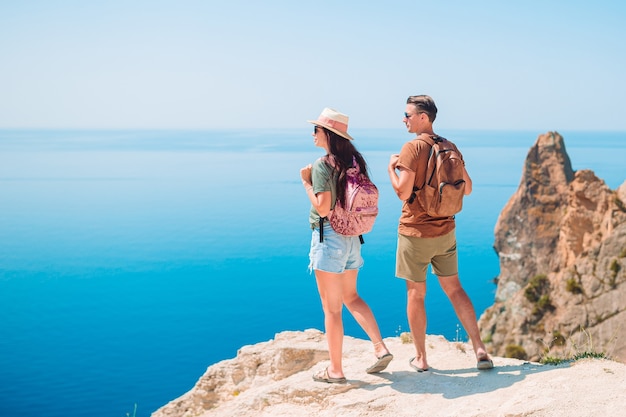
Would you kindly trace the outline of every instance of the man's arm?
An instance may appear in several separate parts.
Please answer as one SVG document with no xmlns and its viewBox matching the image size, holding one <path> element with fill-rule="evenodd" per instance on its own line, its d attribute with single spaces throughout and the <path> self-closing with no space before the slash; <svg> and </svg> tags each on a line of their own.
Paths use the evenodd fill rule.
<svg viewBox="0 0 626 417">
<path fill-rule="evenodd" d="M 471 194 L 472 190 L 472 181 L 465 167 L 466 166 L 463 167 L 464 171 L 463 178 L 465 182 L 465 189 L 464 194 L 467 195 Z"/>
</svg>

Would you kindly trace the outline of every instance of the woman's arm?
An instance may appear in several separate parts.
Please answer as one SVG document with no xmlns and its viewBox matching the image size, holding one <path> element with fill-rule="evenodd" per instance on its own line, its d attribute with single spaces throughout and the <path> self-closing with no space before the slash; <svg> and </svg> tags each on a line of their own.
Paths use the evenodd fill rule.
<svg viewBox="0 0 626 417">
<path fill-rule="evenodd" d="M 312 165 L 310 164 L 300 170 L 303 185 L 305 188 L 306 193 L 314 208 L 321 217 L 325 217 L 330 213 L 332 201 L 332 195 L 330 191 L 326 191 L 315 194 L 313 191 L 313 187 L 311 183 L 311 171 Z"/>
<path fill-rule="evenodd" d="M 325 217 L 329 215 L 331 210 L 331 201 L 332 199 L 330 191 L 321 192 L 316 194 L 313 193 L 312 187 L 308 188 L 307 186 L 306 192 L 313 206 L 317 212 L 321 217 Z"/>
</svg>

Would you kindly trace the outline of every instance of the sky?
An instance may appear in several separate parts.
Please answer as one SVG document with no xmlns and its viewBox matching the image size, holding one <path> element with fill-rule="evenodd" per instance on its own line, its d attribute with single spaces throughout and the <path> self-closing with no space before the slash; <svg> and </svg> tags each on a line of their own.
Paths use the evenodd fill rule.
<svg viewBox="0 0 626 417">
<path fill-rule="evenodd" d="M 349 115 L 351 128 L 394 128 L 400 126 L 408 95 L 430 94 L 440 110 L 434 128 L 456 129 L 626 131 L 626 1 L 428 1 L 350 1 L 136 0 L 78 1 L 46 0 L 0 0 L 0 128 L 188 129 L 300 128 L 327 106 Z"/>
</svg>

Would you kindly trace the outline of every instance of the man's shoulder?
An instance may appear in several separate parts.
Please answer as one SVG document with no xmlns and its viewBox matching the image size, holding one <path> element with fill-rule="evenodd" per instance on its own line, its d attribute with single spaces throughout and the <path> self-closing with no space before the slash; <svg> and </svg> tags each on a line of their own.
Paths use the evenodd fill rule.
<svg viewBox="0 0 626 417">
<path fill-rule="evenodd" d="M 408 141 L 403 144 L 403 148 L 408 147 L 419 148 L 424 147 L 428 147 L 430 146 L 427 142 L 417 137 L 414 138 Z"/>
<path fill-rule="evenodd" d="M 404 143 L 401 153 L 405 153 L 407 152 L 415 155 L 419 154 L 423 151 L 429 151 L 431 145 L 427 142 L 421 139 L 416 137 L 411 140 Z"/>
</svg>

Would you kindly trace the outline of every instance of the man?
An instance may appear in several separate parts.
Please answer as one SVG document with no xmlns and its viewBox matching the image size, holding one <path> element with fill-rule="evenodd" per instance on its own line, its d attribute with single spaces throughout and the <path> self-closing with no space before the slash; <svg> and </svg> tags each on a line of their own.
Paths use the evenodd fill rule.
<svg viewBox="0 0 626 417">
<path fill-rule="evenodd" d="M 425 347 L 426 325 L 425 297 L 426 291 L 426 270 L 430 263 L 443 290 L 451 302 L 458 317 L 470 338 L 477 360 L 477 369 L 492 369 L 493 364 L 480 337 L 475 311 L 471 301 L 459 282 L 454 217 L 436 218 L 428 215 L 418 201 L 408 202 L 415 184 L 423 184 L 426 177 L 426 169 L 431 145 L 422 140 L 413 139 L 403 145 L 400 153 L 391 156 L 388 168 L 391 183 L 400 200 L 404 201 L 398 229 L 398 241 L 396 259 L 396 276 L 405 280 L 407 288 L 407 316 L 417 356 L 410 359 L 410 366 L 418 372 L 429 370 Z M 418 136 L 425 134 L 434 137 L 433 124 L 438 110 L 431 97 L 424 95 L 408 97 L 403 120 L 409 132 Z M 472 192 L 472 181 L 464 168 L 465 196 Z"/>
</svg>

